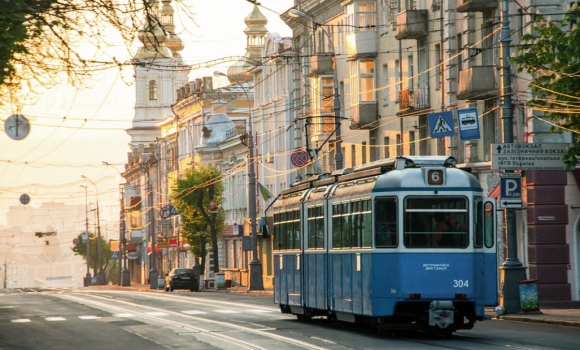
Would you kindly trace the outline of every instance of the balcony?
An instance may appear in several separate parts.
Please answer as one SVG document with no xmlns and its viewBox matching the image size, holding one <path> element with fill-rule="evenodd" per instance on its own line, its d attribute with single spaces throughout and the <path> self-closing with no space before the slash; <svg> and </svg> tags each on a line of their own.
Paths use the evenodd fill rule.
<svg viewBox="0 0 580 350">
<path fill-rule="evenodd" d="M 317 53 L 310 57 L 311 75 L 315 75 L 333 74 L 333 53 Z"/>
<path fill-rule="evenodd" d="M 360 31 L 354 32 L 347 34 L 346 39 L 346 43 L 347 53 L 349 58 L 358 57 L 373 57 L 377 56 L 378 52 L 378 40 L 377 31 L 368 30 L 366 31 Z"/>
<path fill-rule="evenodd" d="M 407 10 L 398 14 L 397 15 L 397 33 L 394 37 L 399 40 L 406 39 L 420 39 L 426 37 L 428 34 L 428 10 Z"/>
<path fill-rule="evenodd" d="M 480 12 L 492 10 L 498 7 L 498 0 L 460 0 L 461 4 L 457 8 L 457 12 Z"/>
<path fill-rule="evenodd" d="M 352 120 L 351 124 L 350 129 L 355 130 L 366 129 L 370 129 L 375 128 L 378 121 L 377 102 L 370 102 L 367 103 L 351 106 L 351 113 Z"/>
<path fill-rule="evenodd" d="M 483 100 L 489 98 L 498 96 L 498 89 L 495 78 L 496 74 L 495 70 L 495 66 L 472 66 L 459 72 L 458 89 L 457 98 L 461 100 Z"/>
<path fill-rule="evenodd" d="M 405 113 L 416 111 L 424 110 L 430 108 L 429 95 L 429 87 L 420 87 L 416 86 L 409 89 L 404 89 L 399 92 L 399 111 Z"/>
</svg>

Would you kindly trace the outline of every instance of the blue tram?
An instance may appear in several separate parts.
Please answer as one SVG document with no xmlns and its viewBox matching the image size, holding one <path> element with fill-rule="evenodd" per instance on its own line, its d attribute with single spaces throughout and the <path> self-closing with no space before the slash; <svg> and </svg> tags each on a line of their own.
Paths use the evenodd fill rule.
<svg viewBox="0 0 580 350">
<path fill-rule="evenodd" d="M 484 320 L 484 305 L 497 305 L 497 269 L 495 200 L 484 198 L 481 186 L 475 176 L 456 167 L 454 157 L 428 156 L 424 157 L 399 157 L 371 163 L 324 178 L 302 181 L 282 191 L 273 208 L 275 244 L 274 249 L 274 300 L 284 313 L 295 314 L 301 321 L 320 315 L 332 320 L 368 324 L 379 329 L 392 331 L 409 329 L 437 331 L 448 335 L 459 329 L 471 329 L 477 320 Z"/>
</svg>

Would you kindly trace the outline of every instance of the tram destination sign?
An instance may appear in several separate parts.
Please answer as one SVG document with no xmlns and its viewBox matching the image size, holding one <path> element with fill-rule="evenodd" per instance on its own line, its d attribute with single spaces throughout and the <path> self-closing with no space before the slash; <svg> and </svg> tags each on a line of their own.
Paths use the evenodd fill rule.
<svg viewBox="0 0 580 350">
<path fill-rule="evenodd" d="M 569 147 L 568 143 L 496 143 L 491 144 L 492 164 L 492 170 L 566 170 L 566 164 L 563 159 Z"/>
</svg>

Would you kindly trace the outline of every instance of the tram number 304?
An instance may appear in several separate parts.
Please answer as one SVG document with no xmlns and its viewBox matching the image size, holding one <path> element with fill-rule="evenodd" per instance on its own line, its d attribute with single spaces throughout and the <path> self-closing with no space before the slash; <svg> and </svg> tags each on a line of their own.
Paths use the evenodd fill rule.
<svg viewBox="0 0 580 350">
<path fill-rule="evenodd" d="M 468 288 L 469 286 L 469 281 L 467 280 L 453 280 L 453 287 L 456 288 Z"/>
</svg>

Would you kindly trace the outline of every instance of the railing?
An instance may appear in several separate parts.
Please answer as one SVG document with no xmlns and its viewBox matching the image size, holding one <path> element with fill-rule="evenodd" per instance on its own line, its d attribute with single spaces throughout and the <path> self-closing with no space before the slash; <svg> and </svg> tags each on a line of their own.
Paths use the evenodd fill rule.
<svg viewBox="0 0 580 350">
<path fill-rule="evenodd" d="M 399 92 L 399 110 L 416 110 L 427 109 L 430 107 L 429 98 L 429 87 L 414 87 L 409 89 L 404 89 Z"/>
</svg>

